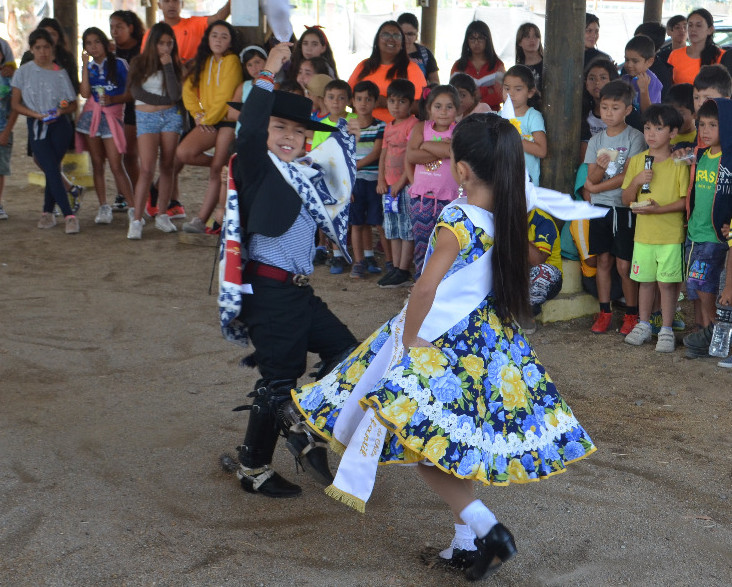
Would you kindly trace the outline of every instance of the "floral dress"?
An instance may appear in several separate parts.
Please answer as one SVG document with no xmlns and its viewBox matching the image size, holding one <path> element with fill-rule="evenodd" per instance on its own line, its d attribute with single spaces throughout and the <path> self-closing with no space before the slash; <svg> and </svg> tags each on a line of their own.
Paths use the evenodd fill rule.
<svg viewBox="0 0 732 587">
<path fill-rule="evenodd" d="M 389 433 L 379 459 L 380 463 L 411 463 L 425 460 L 454 475 L 496 485 L 536 481 L 565 470 L 565 465 L 591 454 L 596 448 L 563 399 L 515 322 L 502 322 L 495 313 L 490 293 L 469 315 L 456 318 L 454 326 L 433 341 L 433 347 L 415 347 L 389 368 L 359 402 L 363 409 L 372 408 Z M 398 315 L 378 329 L 324 379 L 292 391 L 295 402 L 311 427 L 330 441 L 335 450 L 343 448 L 333 435 L 333 429 L 343 407 L 357 383 L 394 329 Z M 474 225 L 460 206 L 455 205 L 445 208 L 438 221 L 429 248 L 431 253 L 439 230 L 450 230 L 458 239 L 460 252 L 444 279 L 480 258 L 493 245 L 492 235 Z"/>
</svg>

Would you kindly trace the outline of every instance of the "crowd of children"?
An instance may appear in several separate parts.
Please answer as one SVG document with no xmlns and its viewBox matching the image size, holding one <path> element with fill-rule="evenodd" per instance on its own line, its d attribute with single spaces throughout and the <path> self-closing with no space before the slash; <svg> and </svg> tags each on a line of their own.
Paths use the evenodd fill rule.
<svg viewBox="0 0 732 587">
<path fill-rule="evenodd" d="M 727 169 L 724 156 L 724 115 L 732 87 L 723 50 L 713 43 L 713 19 L 705 9 L 670 18 L 666 26 L 644 22 L 626 45 L 622 70 L 595 48 L 600 20 L 588 13 L 578 196 L 609 209 L 605 218 L 572 223 L 571 229 L 585 275 L 592 275 L 600 307 L 591 331 L 604 334 L 612 327 L 611 302 L 622 296 L 626 313 L 619 330 L 629 344 L 641 345 L 657 334 L 657 352 L 674 351 L 674 329 L 684 329 L 676 304 L 686 281 L 685 293 L 694 303 L 694 331 L 684 339 L 689 357 L 706 355 L 725 266 L 730 218 Z M 98 27 L 84 30 L 80 83 L 72 68 L 63 33 L 54 19 L 45 19 L 29 39 L 30 50 L 18 71 L 4 44 L 0 85 L 0 220 L 9 218 L 2 204 L 2 181 L 8 173 L 13 127 L 19 113 L 28 118 L 29 152 L 47 176 L 40 228 L 52 228 L 61 212 L 68 233 L 77 233 L 81 188 L 69 183 L 59 165 L 75 134 L 78 148 L 89 150 L 98 202 L 97 224 L 111 223 L 114 209 L 129 213 L 128 239 L 141 239 L 146 215 L 155 217 L 155 227 L 166 233 L 178 230 L 172 220 L 185 217 L 176 179 L 183 164 L 209 167 L 208 187 L 197 215 L 181 226 L 184 231 L 217 233 L 222 219 L 222 177 L 236 134 L 238 112 L 227 104 L 245 102 L 268 57 L 268 47 L 242 46 L 237 32 L 227 21 L 229 3 L 211 17 L 181 18 L 179 2 L 161 2 L 165 19 L 146 32 L 134 12 L 116 11 L 110 18 L 111 39 Z M 552 149 L 541 112 L 543 57 L 540 28 L 530 22 L 520 26 L 516 35 L 516 64 L 507 70 L 496 54 L 488 25 L 478 20 L 467 26 L 460 57 L 453 65 L 448 85 L 439 85 L 439 69 L 430 51 L 417 43 L 419 21 L 409 13 L 378 27 L 372 56 L 360 63 L 347 82 L 339 78 L 333 49 L 322 27 L 307 27 L 294 45 L 291 57 L 274 78 L 277 87 L 312 99 L 312 120 L 335 127 L 341 118 L 354 119 L 360 129 L 356 152 L 357 166 L 349 218 L 353 263 L 349 265 L 340 250 L 319 232 L 314 264 L 328 263 L 330 274 L 349 272 L 354 280 L 376 274 L 380 288 L 410 286 L 421 275 L 428 241 L 441 210 L 463 192 L 451 173 L 451 140 L 455 124 L 471 114 L 495 111 L 510 97 L 510 109 L 502 113 L 520 133 L 529 180 L 541 184 L 540 162 Z M 535 210 L 529 218 L 532 315 L 561 290 L 560 232 L 550 215 Z M 305 151 L 316 148 L 331 134 L 320 130 L 307 136 Z M 117 199 L 108 202 L 105 181 L 105 161 L 114 179 Z M 373 252 L 381 248 L 386 262 L 380 267 Z M 78 94 L 86 101 L 77 118 Z M 663 47 L 666 33 L 673 42 Z"/>
</svg>

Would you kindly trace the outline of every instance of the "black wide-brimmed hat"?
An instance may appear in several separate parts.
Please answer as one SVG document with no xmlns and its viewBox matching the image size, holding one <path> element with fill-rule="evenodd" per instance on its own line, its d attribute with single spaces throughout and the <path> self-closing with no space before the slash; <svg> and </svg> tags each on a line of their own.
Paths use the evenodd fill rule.
<svg viewBox="0 0 732 587">
<path fill-rule="evenodd" d="M 274 90 L 274 100 L 271 115 L 303 124 L 309 130 L 327 132 L 337 131 L 337 127 L 311 120 L 311 115 L 313 103 L 310 99 L 293 93 L 276 90 Z M 235 109 L 240 111 L 243 105 L 241 102 L 228 102 L 228 105 Z"/>
</svg>

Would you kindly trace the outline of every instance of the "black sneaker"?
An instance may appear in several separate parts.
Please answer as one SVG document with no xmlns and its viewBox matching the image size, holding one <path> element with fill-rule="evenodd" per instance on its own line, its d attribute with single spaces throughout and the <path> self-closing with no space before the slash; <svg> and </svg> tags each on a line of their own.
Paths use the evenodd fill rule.
<svg viewBox="0 0 732 587">
<path fill-rule="evenodd" d="M 684 337 L 683 343 L 686 348 L 686 357 L 690 359 L 700 358 L 709 356 L 709 346 L 711 342 L 714 324 L 711 324 L 706 327 Z"/>
<path fill-rule="evenodd" d="M 112 206 L 113 211 L 122 212 L 126 211 L 128 207 L 127 203 L 124 196 L 118 193 Z"/>
<path fill-rule="evenodd" d="M 399 271 L 398 267 L 397 269 L 392 267 L 392 269 L 387 272 L 382 278 L 377 281 L 377 285 L 382 286 L 385 282 L 386 284 L 391 277 L 392 279 L 392 277 L 394 273 Z"/>
<path fill-rule="evenodd" d="M 379 283 L 379 287 L 384 288 L 390 288 L 407 287 L 413 284 L 411 273 L 409 271 L 400 269 L 395 269 L 388 280 L 386 278 L 383 283 Z"/>
</svg>

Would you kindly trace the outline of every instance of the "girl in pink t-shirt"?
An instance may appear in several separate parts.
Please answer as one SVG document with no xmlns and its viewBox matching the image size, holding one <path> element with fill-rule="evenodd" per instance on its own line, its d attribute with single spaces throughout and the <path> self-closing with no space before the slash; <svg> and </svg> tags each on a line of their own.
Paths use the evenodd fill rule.
<svg viewBox="0 0 732 587">
<path fill-rule="evenodd" d="M 407 163 L 415 165 L 414 180 L 410 190 L 410 213 L 414 238 L 414 259 L 417 278 L 421 273 L 429 239 L 437 218 L 445 205 L 458 197 L 458 186 L 453 177 L 450 168 L 450 147 L 452 134 L 460 104 L 459 96 L 456 89 L 449 85 L 441 85 L 432 89 L 428 97 L 426 107 L 430 120 L 417 123 L 414 127 L 407 148 Z"/>
</svg>

